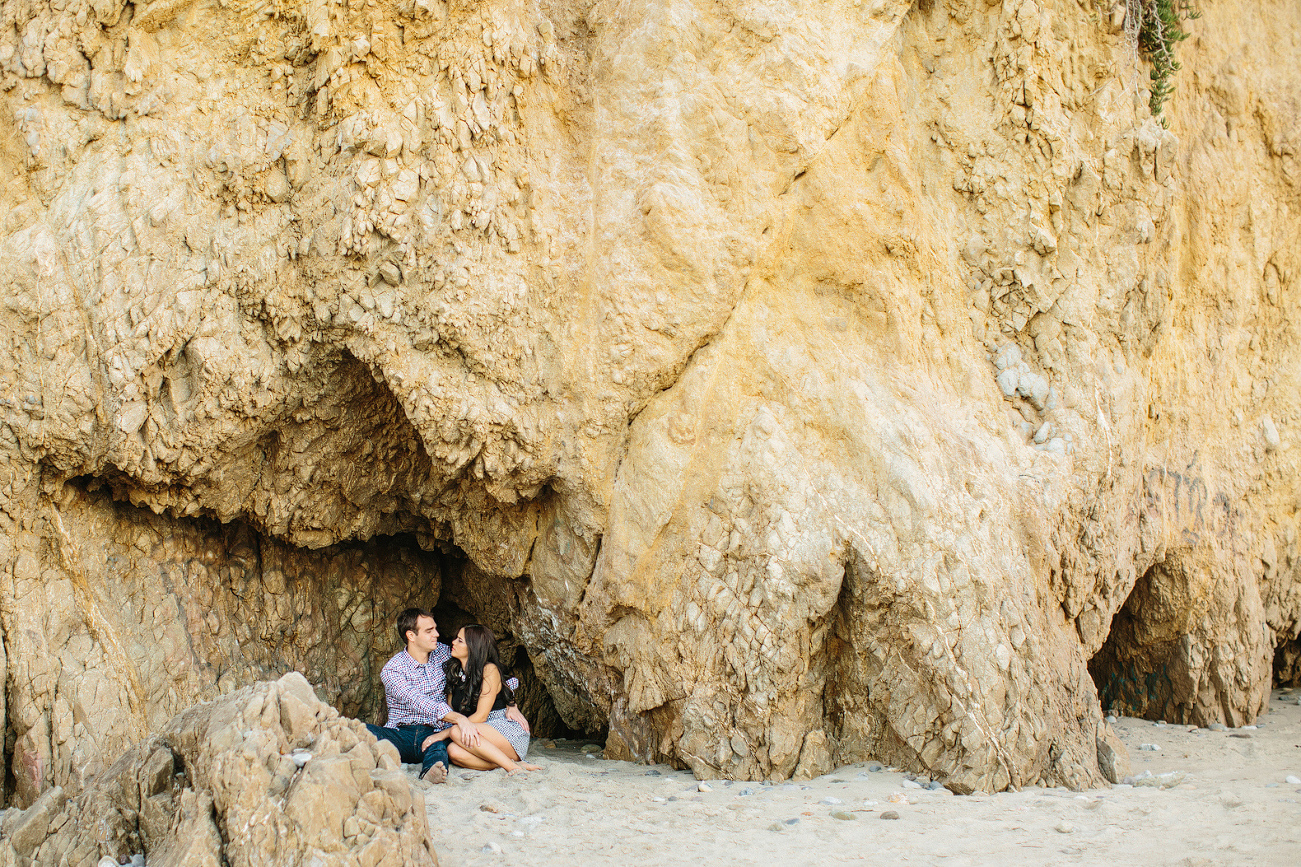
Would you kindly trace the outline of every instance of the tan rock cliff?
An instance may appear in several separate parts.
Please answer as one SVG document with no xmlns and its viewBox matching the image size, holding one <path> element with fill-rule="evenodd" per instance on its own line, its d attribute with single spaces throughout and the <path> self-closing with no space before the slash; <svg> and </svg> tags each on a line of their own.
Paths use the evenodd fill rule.
<svg viewBox="0 0 1301 867">
<path fill-rule="evenodd" d="M 1301 613 L 1298 567 L 1301 221 L 1301 8 L 1283 0 L 1208 0 L 1186 43 L 1165 131 L 1147 111 L 1146 70 L 1122 33 L 1123 14 L 1088 0 L 722 2 L 151 2 L 3 2 L 0 32 L 1 331 L 9 347 L 0 370 L 0 616 L 12 800 L 25 807 L 49 786 L 82 787 L 118 753 L 193 702 L 296 667 L 347 714 L 373 715 L 393 611 L 415 600 L 486 620 L 519 647 L 538 712 L 585 731 L 608 730 L 610 754 L 682 762 L 701 776 L 787 778 L 870 756 L 932 773 L 959 792 L 1032 783 L 1097 784 L 1114 757 L 1101 705 L 1178 721 L 1247 723 L 1263 709 L 1276 653 L 1280 677 L 1296 679 Z"/>
</svg>

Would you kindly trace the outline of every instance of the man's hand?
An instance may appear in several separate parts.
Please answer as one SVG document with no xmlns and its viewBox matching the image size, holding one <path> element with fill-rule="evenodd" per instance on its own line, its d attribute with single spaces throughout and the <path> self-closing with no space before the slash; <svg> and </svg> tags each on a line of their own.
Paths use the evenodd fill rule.
<svg viewBox="0 0 1301 867">
<path fill-rule="evenodd" d="M 527 734 L 531 731 L 528 721 L 526 719 L 515 705 L 510 705 L 505 710 L 505 717 L 509 720 L 513 721 L 519 724 Z"/>
<path fill-rule="evenodd" d="M 477 724 L 471 721 L 467 717 L 462 717 L 456 724 L 461 736 L 464 746 L 469 747 L 477 746 L 479 739 L 479 734 Z"/>
</svg>

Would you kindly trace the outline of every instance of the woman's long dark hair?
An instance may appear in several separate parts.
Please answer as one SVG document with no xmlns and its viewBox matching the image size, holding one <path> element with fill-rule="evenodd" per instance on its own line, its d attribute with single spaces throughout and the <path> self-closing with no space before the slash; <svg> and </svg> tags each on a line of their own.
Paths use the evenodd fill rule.
<svg viewBox="0 0 1301 867">
<path fill-rule="evenodd" d="M 513 692 L 506 683 L 506 675 L 501 664 L 497 645 L 493 631 L 479 624 L 470 624 L 463 627 L 463 636 L 468 652 L 465 668 L 454 656 L 443 665 L 446 682 L 446 696 L 454 711 L 468 716 L 476 711 L 481 692 L 485 664 L 492 663 L 497 667 L 501 678 L 501 691 L 508 705 L 514 701 Z"/>
</svg>

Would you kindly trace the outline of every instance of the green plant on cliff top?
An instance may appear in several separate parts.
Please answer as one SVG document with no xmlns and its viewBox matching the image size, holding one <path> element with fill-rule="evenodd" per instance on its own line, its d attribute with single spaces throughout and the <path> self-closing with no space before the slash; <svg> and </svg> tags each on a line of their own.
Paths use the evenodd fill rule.
<svg viewBox="0 0 1301 867">
<path fill-rule="evenodd" d="M 1137 42 L 1139 50 L 1151 66 L 1151 85 L 1149 107 L 1154 117 L 1160 118 L 1163 126 L 1169 125 L 1161 116 L 1163 105 L 1173 92 L 1172 76 L 1181 68 L 1175 57 L 1175 45 L 1190 35 L 1183 28 L 1184 22 L 1200 17 L 1200 12 L 1195 8 L 1193 0 L 1129 0 L 1129 19 L 1138 18 Z M 1135 5 L 1140 15 L 1134 17 Z"/>
</svg>

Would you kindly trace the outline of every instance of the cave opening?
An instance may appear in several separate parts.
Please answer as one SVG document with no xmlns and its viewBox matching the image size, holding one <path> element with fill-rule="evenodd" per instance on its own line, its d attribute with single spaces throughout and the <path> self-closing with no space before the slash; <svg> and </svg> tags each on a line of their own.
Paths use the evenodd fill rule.
<svg viewBox="0 0 1301 867">
<path fill-rule="evenodd" d="M 0 706 L 6 776 L 0 799 L 27 801 L 60 775 L 96 767 L 188 707 L 255 682 L 298 670 L 314 685 L 320 697 L 349 717 L 378 723 L 385 713 L 380 671 L 400 645 L 394 624 L 397 613 L 410 606 L 434 609 L 445 642 L 466 622 L 482 622 L 497 633 L 504 663 L 520 679 L 519 702 L 537 737 L 593 736 L 567 724 L 556 706 L 581 725 L 590 706 L 574 699 L 563 667 L 545 668 L 547 632 L 527 629 L 537 605 L 528 574 L 513 577 L 485 572 L 454 541 L 449 519 L 457 511 L 495 503 L 466 471 L 431 460 L 422 438 L 383 378 L 346 351 L 321 352 L 295 392 L 257 415 L 229 419 L 212 438 L 188 429 L 174 404 L 152 406 L 145 425 L 116 452 L 114 461 L 86 474 L 83 463 L 62 467 L 48 459 L 40 463 L 40 507 L 25 541 L 25 582 L 5 616 L 6 694 Z M 172 402 L 201 390 L 168 386 L 177 372 L 167 369 L 161 389 Z M 17 628 L 22 623 L 43 623 L 45 634 Z M 53 696 L 71 696 L 71 716 Z M 84 727 L 75 738 L 57 728 Z M 184 417 L 193 420 L 198 410 L 186 404 Z"/>
<path fill-rule="evenodd" d="M 1273 687 L 1278 688 L 1292 688 L 1301 687 L 1301 635 L 1292 638 L 1279 640 L 1275 648 L 1273 663 Z"/>
<path fill-rule="evenodd" d="M 1106 641 L 1087 664 L 1104 711 L 1116 714 L 1177 723 L 1202 723 L 1191 718 L 1195 704 L 1186 670 L 1186 646 L 1190 639 L 1185 628 L 1190 606 L 1190 582 L 1182 566 L 1177 561 L 1167 560 L 1153 565 L 1141 576 L 1113 620 Z"/>
<path fill-rule="evenodd" d="M 223 522 L 206 515 L 185 516 L 133 505 L 117 480 L 81 476 L 66 481 L 52 501 L 42 580 L 52 584 L 26 599 L 61 599 L 53 610 L 37 612 L 56 631 L 49 643 L 12 630 L 4 637 L 11 675 L 5 689 L 3 799 L 32 800 L 44 773 L 19 772 L 19 765 L 75 762 L 55 734 L 57 708 L 43 707 L 22 678 L 43 680 L 76 702 L 76 721 L 105 753 L 93 761 L 109 763 L 144 732 L 156 730 L 188 707 L 253 683 L 298 670 L 312 683 L 320 697 L 344 715 L 366 722 L 381 722 L 385 713 L 380 669 L 400 647 L 394 624 L 397 613 L 410 606 L 433 609 L 446 643 L 464 623 L 480 621 L 497 632 L 504 665 L 521 680 L 518 701 L 536 737 L 591 736 L 566 725 L 513 624 L 528 588 L 528 577 L 510 579 L 482 574 L 456 546 L 425 533 L 402 532 L 310 548 L 293 545 L 240 518 Z"/>
<path fill-rule="evenodd" d="M 311 549 L 277 539 L 244 520 L 219 521 L 207 516 L 180 517 L 131 505 L 121 491 L 98 477 L 71 480 L 87 515 L 113 513 L 116 537 L 90 551 L 98 562 L 83 564 L 84 569 L 101 571 L 122 616 L 140 615 L 136 623 L 146 627 L 150 611 L 136 610 L 136 599 L 163 593 L 186 628 L 186 646 L 197 670 L 206 673 L 212 689 L 197 689 L 197 700 L 295 670 L 303 674 L 323 698 L 343 714 L 368 722 L 380 722 L 386 713 L 380 670 L 402 644 L 394 625 L 397 613 L 410 606 L 432 609 L 445 644 L 467 623 L 482 622 L 496 632 L 504 666 L 521 680 L 519 702 L 538 737 L 571 737 L 586 734 L 567 727 L 511 624 L 528 577 L 512 580 L 482 573 L 456 545 L 427 533 L 398 532 Z"/>
</svg>

